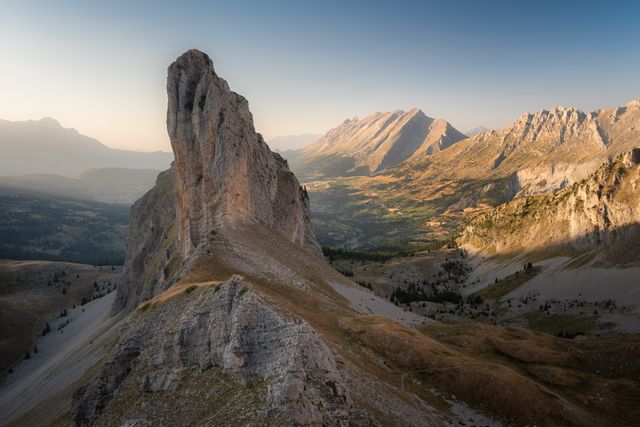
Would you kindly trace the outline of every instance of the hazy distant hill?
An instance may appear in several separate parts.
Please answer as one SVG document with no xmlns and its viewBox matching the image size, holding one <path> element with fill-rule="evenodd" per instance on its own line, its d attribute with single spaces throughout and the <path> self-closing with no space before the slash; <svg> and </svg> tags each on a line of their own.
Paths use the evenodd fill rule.
<svg viewBox="0 0 640 427">
<path fill-rule="evenodd" d="M 469 137 L 491 130 L 483 126 L 479 126 L 465 131 L 463 133 L 467 136 Z"/>
<path fill-rule="evenodd" d="M 153 186 L 160 171 L 152 169 L 97 168 L 88 170 L 77 177 L 71 177 L 49 174 L 40 174 L 17 176 L 0 177 L 0 186 L 20 190 L 35 191 L 55 196 L 76 198 L 102 202 L 131 204 L 140 197 Z"/>
<path fill-rule="evenodd" d="M 92 168 L 114 167 L 136 169 L 152 169 L 163 170 L 168 168 L 173 158 L 172 153 L 161 152 L 149 153 L 112 149 L 91 138 L 81 134 L 74 129 L 64 128 L 54 119 L 46 118 L 38 121 L 29 121 L 15 122 L 0 120 L 0 175 L 53 174 L 75 177 Z"/>
<path fill-rule="evenodd" d="M 344 122 L 330 131 L 318 141 L 300 150 L 295 157 L 290 157 L 292 168 L 297 175 L 303 178 L 357 175 L 368 175 L 396 165 L 409 159 L 417 159 L 439 152 L 466 137 L 444 120 L 430 118 L 420 110 L 415 108 L 407 112 L 399 110 L 385 113 L 377 113 L 362 119 L 355 118 Z"/>
<path fill-rule="evenodd" d="M 323 136 L 319 134 L 304 134 L 300 135 L 277 136 L 268 141 L 268 145 L 273 151 L 284 152 L 291 150 L 299 150 L 320 139 Z"/>
</svg>

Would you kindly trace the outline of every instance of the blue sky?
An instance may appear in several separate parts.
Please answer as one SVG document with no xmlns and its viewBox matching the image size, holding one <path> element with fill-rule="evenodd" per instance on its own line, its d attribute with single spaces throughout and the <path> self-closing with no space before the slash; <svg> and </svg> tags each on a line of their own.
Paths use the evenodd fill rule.
<svg viewBox="0 0 640 427">
<path fill-rule="evenodd" d="M 209 53 L 219 74 L 227 79 L 232 89 L 248 97 L 257 128 L 267 139 L 280 135 L 324 132 L 347 118 L 396 109 L 422 108 L 428 116 L 444 118 L 463 131 L 479 125 L 498 128 L 514 120 L 520 113 L 558 105 L 576 106 L 587 110 L 620 105 L 640 96 L 640 2 L 540 1 L 533 2 L 499 1 L 395 2 L 361 1 L 280 1 L 188 2 L 114 1 L 104 2 L 8 0 L 0 6 L 0 43 L 3 61 L 0 70 L 0 118 L 13 120 L 36 119 L 47 115 L 115 147 L 149 150 L 169 149 L 165 126 L 165 91 L 166 68 L 182 51 L 194 47 Z"/>
</svg>

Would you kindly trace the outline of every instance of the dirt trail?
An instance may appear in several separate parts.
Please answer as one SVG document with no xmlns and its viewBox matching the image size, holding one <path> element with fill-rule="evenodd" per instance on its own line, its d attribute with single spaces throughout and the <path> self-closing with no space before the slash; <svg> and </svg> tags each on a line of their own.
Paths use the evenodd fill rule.
<svg viewBox="0 0 640 427">
<path fill-rule="evenodd" d="M 58 393 L 76 381 L 90 368 L 97 363 L 107 350 L 106 342 L 117 333 L 120 317 L 111 318 L 110 309 L 115 297 L 115 291 L 76 309 L 69 310 L 69 315 L 51 322 L 51 333 L 39 339 L 37 345 L 39 352 L 31 354 L 31 358 L 20 363 L 0 386 L 0 425 L 5 425 L 45 400 Z M 69 324 L 59 331 L 58 326 L 70 320 Z"/>
</svg>

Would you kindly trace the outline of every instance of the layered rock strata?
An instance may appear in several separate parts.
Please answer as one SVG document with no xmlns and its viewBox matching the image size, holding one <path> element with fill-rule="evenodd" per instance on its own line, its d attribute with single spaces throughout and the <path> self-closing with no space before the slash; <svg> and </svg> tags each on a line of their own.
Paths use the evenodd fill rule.
<svg viewBox="0 0 640 427">
<path fill-rule="evenodd" d="M 637 246 L 640 232 L 640 149 L 635 148 L 602 165 L 598 170 L 587 178 L 555 194 L 518 198 L 497 207 L 474 218 L 463 232 L 459 242 L 481 248 L 488 248 L 495 253 L 510 253 L 537 250 L 551 251 L 568 249 L 583 252 L 601 249 L 603 258 L 624 262 L 628 258 L 625 254 L 638 253 L 627 249 Z"/>
<path fill-rule="evenodd" d="M 289 239 L 315 255 L 322 255 L 311 226 L 308 198 L 283 158 L 270 150 L 260 134 L 255 132 L 252 116 L 245 98 L 231 91 L 226 81 L 216 75 L 211 59 L 205 54 L 196 50 L 190 50 L 178 58 L 168 69 L 167 88 L 168 98 L 167 127 L 175 157 L 177 182 L 178 186 L 176 214 L 178 223 L 177 236 L 182 255 L 187 256 L 192 249 L 205 242 L 210 235 L 228 227 L 236 228 L 258 223 L 279 231 Z"/>
</svg>

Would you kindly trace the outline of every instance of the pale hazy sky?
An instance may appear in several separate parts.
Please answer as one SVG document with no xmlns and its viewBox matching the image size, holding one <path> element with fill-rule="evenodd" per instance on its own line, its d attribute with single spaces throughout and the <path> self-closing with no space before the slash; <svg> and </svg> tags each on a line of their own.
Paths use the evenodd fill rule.
<svg viewBox="0 0 640 427">
<path fill-rule="evenodd" d="M 279 1 L 179 2 L 133 1 L 49 1 L 7 0 L 0 3 L 0 118 L 11 120 L 39 119 L 48 115 L 112 147 L 148 150 L 170 150 L 165 125 L 166 96 L 165 91 L 166 68 L 181 52 L 195 47 L 211 55 L 218 73 L 249 100 L 258 130 L 268 139 L 280 135 L 324 132 L 347 118 L 396 109 L 422 108 L 428 116 L 445 118 L 461 131 L 480 125 L 497 128 L 514 120 L 520 113 L 562 104 L 590 110 L 620 105 L 640 95 L 640 2 L 474 1 L 422 2 L 396 1 Z"/>
</svg>

